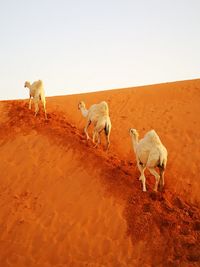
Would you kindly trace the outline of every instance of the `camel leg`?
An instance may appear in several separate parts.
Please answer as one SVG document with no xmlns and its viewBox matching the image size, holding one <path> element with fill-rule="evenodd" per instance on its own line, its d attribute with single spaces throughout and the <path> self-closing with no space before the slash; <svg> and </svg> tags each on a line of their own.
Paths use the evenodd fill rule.
<svg viewBox="0 0 200 267">
<path fill-rule="evenodd" d="M 31 102 L 32 100 L 30 95 L 29 102 L 29 109 L 31 109 Z"/>
<path fill-rule="evenodd" d="M 97 132 L 96 133 L 96 129 L 94 129 L 93 132 L 93 139 L 92 139 L 94 144 L 95 144 Z"/>
<path fill-rule="evenodd" d="M 148 167 L 149 170 L 151 174 L 155 176 L 156 182 L 154 187 L 154 191 L 157 191 L 159 182 L 160 180 L 160 176 L 153 167 Z"/>
<path fill-rule="evenodd" d="M 138 179 L 142 181 L 143 189 L 144 192 L 148 191 L 146 189 L 146 178 L 144 174 L 144 172 L 146 168 L 147 167 L 145 167 L 138 162 L 137 161 L 137 165 L 139 170 L 141 174 L 140 178 Z"/>
<path fill-rule="evenodd" d="M 165 169 L 164 171 L 163 167 L 159 167 L 160 173 L 160 179 L 161 177 L 160 183 L 161 191 L 163 189 L 164 185 L 164 173 Z"/>
<path fill-rule="evenodd" d="M 101 144 L 101 142 L 100 133 L 98 132 L 96 132 L 97 139 L 97 143 L 100 144 Z"/>
<path fill-rule="evenodd" d="M 100 134 L 99 130 L 95 128 L 93 132 L 93 142 L 95 145 L 95 146 L 93 147 L 97 147 L 101 142 Z M 95 144 L 96 141 L 96 136 L 97 138 L 97 143 Z"/>
<path fill-rule="evenodd" d="M 110 146 L 110 142 L 109 137 L 110 134 L 108 134 L 107 136 L 106 134 L 107 147 L 106 149 L 108 150 Z"/>
<path fill-rule="evenodd" d="M 45 119 L 47 119 L 46 108 L 46 102 L 45 98 L 41 98 L 41 99 L 43 106 L 45 115 Z"/>
<path fill-rule="evenodd" d="M 89 137 L 87 130 L 91 123 L 91 122 L 92 121 L 88 120 L 86 125 L 84 129 L 84 130 L 85 133 L 88 141 Z"/>
<path fill-rule="evenodd" d="M 101 123 L 97 122 L 97 123 L 94 129 L 95 137 L 97 137 L 97 144 L 96 143 L 95 147 L 99 145 L 101 143 L 101 139 L 100 135 L 102 131 L 104 128 L 103 128 Z M 93 142 L 96 141 L 96 140 L 93 140 Z"/>
<path fill-rule="evenodd" d="M 104 129 L 106 137 L 107 145 L 106 149 L 108 150 L 110 146 L 110 137 L 111 127 L 111 123 L 109 118 L 106 119 L 109 121 L 106 121 Z M 110 121 L 110 125 L 109 123 Z"/>
<path fill-rule="evenodd" d="M 98 143 L 96 143 L 96 135 L 98 137 L 98 132 L 96 131 L 96 129 L 94 129 L 94 131 L 93 131 L 93 142 L 95 145 L 94 147 L 97 147 Z M 95 143 L 96 143 L 96 144 Z"/>
<path fill-rule="evenodd" d="M 36 116 L 39 110 L 39 106 L 38 101 L 39 103 L 39 98 L 34 98 L 35 112 L 35 116 Z"/>
<path fill-rule="evenodd" d="M 98 144 L 101 144 L 101 140 L 99 132 L 98 135 Z"/>
<path fill-rule="evenodd" d="M 96 148 L 100 143 L 100 135 L 97 131 L 95 135 L 96 137 L 97 135 L 97 141 L 94 147 Z M 94 142 L 95 144 L 96 139 Z"/>
</svg>

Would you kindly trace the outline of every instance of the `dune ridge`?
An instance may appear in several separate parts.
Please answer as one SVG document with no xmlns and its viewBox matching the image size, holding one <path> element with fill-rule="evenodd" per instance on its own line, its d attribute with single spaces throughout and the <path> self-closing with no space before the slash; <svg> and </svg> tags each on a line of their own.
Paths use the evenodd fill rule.
<svg viewBox="0 0 200 267">
<path fill-rule="evenodd" d="M 45 121 L 42 110 L 36 119 L 33 111 L 28 110 L 28 101 L 0 101 L 0 156 L 1 160 L 0 169 L 1 176 L 0 193 L 0 266 L 39 266 L 44 267 L 54 266 L 58 267 L 71 266 L 161 266 L 200 266 L 200 245 L 199 179 L 193 181 L 194 177 L 198 177 L 199 165 L 198 167 L 199 151 L 194 149 L 199 145 L 198 132 L 199 97 L 200 80 L 176 83 L 98 93 L 48 98 L 47 102 L 48 120 Z M 156 129 L 169 152 L 169 161 L 166 172 L 166 186 L 164 192 L 153 193 L 154 179 L 147 172 L 147 193 L 143 193 L 128 131 L 134 125 L 142 135 L 152 126 Z M 112 120 L 111 146 L 108 154 L 104 149 L 104 145 L 94 150 L 92 142 L 87 142 L 83 132 L 84 120 L 77 108 L 78 100 L 85 100 L 88 105 L 102 99 L 108 101 Z M 192 166 L 190 169 L 184 161 L 184 157 L 189 158 L 189 152 L 193 152 L 193 162 L 189 161 Z M 164 121 L 160 114 L 166 114 Z M 174 140 L 172 133 L 178 138 Z M 188 142 L 183 146 L 185 138 Z M 174 123 L 178 123 L 177 130 Z"/>
</svg>

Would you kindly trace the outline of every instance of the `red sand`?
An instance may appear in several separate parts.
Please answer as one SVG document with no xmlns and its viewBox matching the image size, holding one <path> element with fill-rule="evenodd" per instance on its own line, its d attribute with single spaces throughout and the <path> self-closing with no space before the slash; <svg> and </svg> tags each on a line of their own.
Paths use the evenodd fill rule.
<svg viewBox="0 0 200 267">
<path fill-rule="evenodd" d="M 200 181 L 199 177 L 200 139 L 200 80 L 186 81 L 80 95 L 55 97 L 47 99 L 48 122 L 44 120 L 42 111 L 35 119 L 33 111 L 28 111 L 28 101 L 0 101 L 0 171 L 1 175 L 0 194 L 0 266 L 36 267 L 93 266 L 125 266 L 200 266 Z M 157 131 L 163 143 L 168 148 L 169 156 L 165 179 L 166 183 L 165 192 L 153 193 L 154 178 L 147 173 L 147 193 L 143 193 L 135 160 L 128 131 L 130 127 L 137 128 L 141 136 L 152 127 Z M 85 121 L 76 107 L 80 100 L 84 100 L 87 106 L 105 99 L 109 104 L 112 123 L 111 146 L 108 153 L 101 147 L 94 149 L 92 144 L 87 142 L 83 133 Z"/>
</svg>

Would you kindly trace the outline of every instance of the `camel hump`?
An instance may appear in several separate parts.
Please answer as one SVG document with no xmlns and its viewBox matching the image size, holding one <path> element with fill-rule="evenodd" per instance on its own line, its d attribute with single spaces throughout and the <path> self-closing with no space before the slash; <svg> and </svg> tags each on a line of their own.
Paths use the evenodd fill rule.
<svg viewBox="0 0 200 267">
<path fill-rule="evenodd" d="M 32 87 L 37 88 L 43 87 L 43 81 L 42 80 L 39 80 L 35 81 L 32 85 Z"/>
<path fill-rule="evenodd" d="M 38 80 L 37 82 L 38 86 L 43 86 L 43 81 L 42 80 Z"/>
<path fill-rule="evenodd" d="M 154 129 L 150 130 L 149 132 L 146 132 L 148 133 L 144 136 L 149 139 L 149 141 L 155 144 L 161 144 L 161 141 L 158 135 Z"/>
<path fill-rule="evenodd" d="M 108 105 L 106 101 L 101 101 L 103 102 L 99 102 L 101 103 L 99 104 L 101 108 L 101 110 L 107 114 L 109 114 L 109 109 Z"/>
</svg>

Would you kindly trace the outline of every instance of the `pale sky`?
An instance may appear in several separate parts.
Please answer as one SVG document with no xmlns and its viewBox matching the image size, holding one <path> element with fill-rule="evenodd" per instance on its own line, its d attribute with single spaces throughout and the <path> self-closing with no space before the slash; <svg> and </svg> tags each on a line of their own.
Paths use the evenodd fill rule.
<svg viewBox="0 0 200 267">
<path fill-rule="evenodd" d="M 158 83 L 197 78 L 200 78 L 200 0 L 81 0 L 0 0 L 0 99 L 28 98 L 28 90 L 23 87 L 25 80 L 33 81 L 39 79 L 44 80 L 46 96 L 69 94 Z"/>
</svg>

